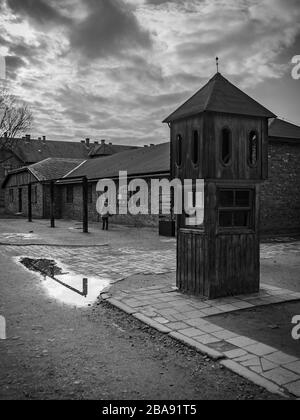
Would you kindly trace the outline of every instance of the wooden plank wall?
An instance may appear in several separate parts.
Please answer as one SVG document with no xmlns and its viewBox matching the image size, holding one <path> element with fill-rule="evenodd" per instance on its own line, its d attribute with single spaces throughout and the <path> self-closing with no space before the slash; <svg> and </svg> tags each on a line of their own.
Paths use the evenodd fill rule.
<svg viewBox="0 0 300 420">
<path fill-rule="evenodd" d="M 177 286 L 181 291 L 195 295 L 208 296 L 209 292 L 208 271 L 208 242 L 207 237 L 204 233 L 188 230 L 186 231 L 182 230 L 178 232 L 177 251 Z"/>
</svg>

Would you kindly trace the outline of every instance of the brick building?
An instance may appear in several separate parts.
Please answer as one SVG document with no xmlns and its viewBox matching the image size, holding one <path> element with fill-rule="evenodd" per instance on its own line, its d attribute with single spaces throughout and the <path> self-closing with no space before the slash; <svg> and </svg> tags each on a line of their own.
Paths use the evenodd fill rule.
<svg viewBox="0 0 300 420">
<path fill-rule="evenodd" d="M 31 165 L 35 163 L 39 162 L 48 158 L 86 159 L 92 148 L 89 142 L 85 141 L 81 142 L 53 141 L 50 141 L 45 138 L 33 139 L 28 134 L 26 137 L 13 139 L 0 138 L 0 185 L 3 182 L 5 177 L 9 171 Z M 4 192 L 0 188 L 0 207 L 4 207 Z"/>
<path fill-rule="evenodd" d="M 36 218 L 49 218 L 50 214 L 50 190 L 49 181 L 61 178 L 83 162 L 82 160 L 70 159 L 49 158 L 38 163 L 10 171 L 6 177 L 3 184 L 5 203 L 5 212 L 11 214 L 19 214 L 24 216 L 28 216 L 28 187 L 31 183 L 32 199 L 32 215 Z M 57 218 L 61 218 L 61 197 L 58 195 L 60 191 L 58 189 L 55 202 L 55 214 Z"/>
<path fill-rule="evenodd" d="M 261 221 L 261 230 L 264 232 L 272 232 L 283 233 L 296 232 L 300 233 L 300 127 L 277 118 L 276 120 L 271 121 L 269 128 L 269 174 L 268 179 L 262 186 Z"/>
<path fill-rule="evenodd" d="M 91 142 L 89 138 L 78 142 L 58 141 L 47 140 L 46 137 L 36 139 L 32 139 L 30 135 L 25 136 L 27 137 L 12 139 L 0 138 L 0 186 L 9 171 L 31 165 L 49 158 L 84 159 L 93 158 L 100 158 L 110 156 L 123 151 L 136 149 L 138 147 L 121 145 L 115 145 L 104 140 Z M 4 194 L 0 187 L 0 207 L 4 207 Z"/>
<path fill-rule="evenodd" d="M 157 146 L 151 146 L 134 150 L 130 150 L 107 157 L 100 160 L 88 160 L 65 176 L 63 180 L 58 182 L 57 189 L 61 198 L 61 218 L 80 220 L 82 219 L 82 187 L 81 183 L 82 177 L 86 176 L 89 183 L 89 219 L 95 221 L 99 221 L 99 215 L 96 210 L 96 203 L 98 196 L 96 189 L 97 182 L 101 179 L 111 179 L 118 181 L 119 171 L 127 171 L 129 181 L 134 178 L 143 178 L 150 186 L 150 179 L 170 178 L 170 150 L 169 143 L 164 143 Z M 113 223 L 137 226 L 158 226 L 159 216 L 148 214 L 150 215 L 117 215 L 113 216 Z"/>
</svg>

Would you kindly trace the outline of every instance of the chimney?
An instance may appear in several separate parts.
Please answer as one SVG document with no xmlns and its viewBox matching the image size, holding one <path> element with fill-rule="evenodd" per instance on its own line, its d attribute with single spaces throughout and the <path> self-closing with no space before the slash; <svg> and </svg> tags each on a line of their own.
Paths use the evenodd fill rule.
<svg viewBox="0 0 300 420">
<path fill-rule="evenodd" d="M 46 136 L 43 136 L 42 139 L 45 144 L 46 141 Z"/>
<path fill-rule="evenodd" d="M 102 145 L 105 145 L 106 141 L 107 140 L 102 139 L 101 142 Z"/>
<path fill-rule="evenodd" d="M 85 142 L 87 147 L 91 146 L 90 145 L 90 138 L 86 138 Z"/>
<path fill-rule="evenodd" d="M 27 134 L 25 137 L 26 141 L 29 142 L 30 142 L 31 138 L 31 135 Z"/>
</svg>

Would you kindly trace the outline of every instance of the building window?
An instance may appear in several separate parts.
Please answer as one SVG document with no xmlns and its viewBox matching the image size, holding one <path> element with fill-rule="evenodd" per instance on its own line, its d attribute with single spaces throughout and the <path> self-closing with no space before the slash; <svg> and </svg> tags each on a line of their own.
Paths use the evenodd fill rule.
<svg viewBox="0 0 300 420">
<path fill-rule="evenodd" d="M 182 145 L 183 147 L 182 137 L 183 136 L 179 135 L 177 137 L 177 165 L 180 166 L 181 166 L 182 162 Z"/>
<path fill-rule="evenodd" d="M 73 188 L 73 185 L 69 185 L 67 186 L 66 197 L 66 202 L 70 204 L 74 203 L 73 202 L 74 194 Z"/>
<path fill-rule="evenodd" d="M 14 202 L 14 191 L 13 189 L 9 189 L 9 202 L 12 203 Z"/>
<path fill-rule="evenodd" d="M 248 161 L 250 166 L 255 166 L 257 165 L 258 157 L 258 133 L 255 131 L 251 131 L 250 135 L 249 133 L 248 144 Z"/>
<path fill-rule="evenodd" d="M 254 194 L 253 190 L 241 189 L 237 190 L 229 189 L 223 189 L 218 191 L 219 222 L 219 226 L 223 228 L 251 228 L 253 224 L 253 202 Z"/>
<path fill-rule="evenodd" d="M 35 186 L 33 187 L 32 196 L 32 202 L 33 204 L 37 204 L 38 200 L 38 190 L 37 186 Z"/>
<path fill-rule="evenodd" d="M 198 164 L 199 160 L 199 134 L 197 130 L 195 130 L 193 134 L 193 138 L 192 153 L 192 160 L 195 165 Z"/>
<path fill-rule="evenodd" d="M 221 134 L 221 161 L 223 165 L 227 166 L 231 163 L 232 155 L 232 137 L 231 130 L 228 128 L 223 128 Z"/>
</svg>

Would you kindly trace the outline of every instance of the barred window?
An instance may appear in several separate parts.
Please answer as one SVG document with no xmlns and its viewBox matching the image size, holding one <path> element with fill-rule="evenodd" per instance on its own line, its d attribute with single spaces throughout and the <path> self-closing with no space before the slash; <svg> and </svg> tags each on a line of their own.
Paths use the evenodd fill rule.
<svg viewBox="0 0 300 420">
<path fill-rule="evenodd" d="M 218 196 L 219 226 L 226 228 L 234 227 L 247 228 L 251 228 L 253 224 L 253 211 L 254 194 L 253 190 L 243 190 L 223 189 L 218 191 Z"/>
</svg>

